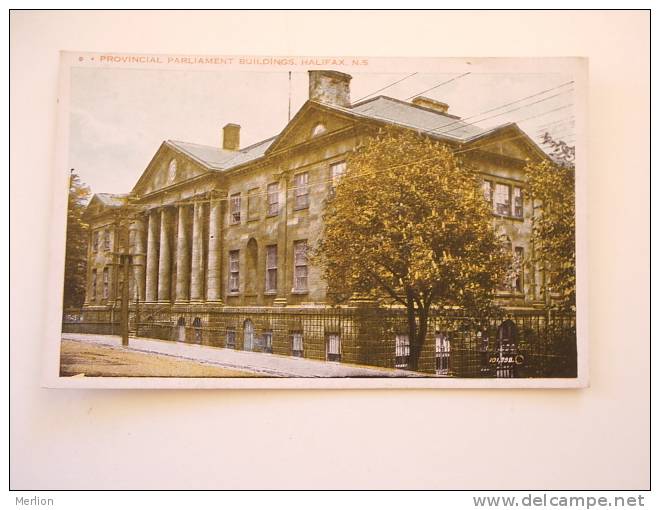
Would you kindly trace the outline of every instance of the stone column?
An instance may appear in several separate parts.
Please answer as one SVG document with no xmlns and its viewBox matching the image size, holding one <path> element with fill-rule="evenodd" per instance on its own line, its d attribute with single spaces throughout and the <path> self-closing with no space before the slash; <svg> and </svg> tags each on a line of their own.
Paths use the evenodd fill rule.
<svg viewBox="0 0 660 510">
<path fill-rule="evenodd" d="M 161 210 L 160 235 L 160 245 L 158 269 L 158 301 L 169 301 L 171 297 L 171 274 L 172 270 L 171 257 L 172 231 L 171 208 L 166 207 Z"/>
<path fill-rule="evenodd" d="M 221 272 L 222 250 L 222 223 L 223 219 L 222 212 L 222 201 L 218 199 L 212 199 L 209 208 L 209 229 L 208 252 L 207 283 L 207 301 L 222 302 L 222 279 Z"/>
<path fill-rule="evenodd" d="M 130 241 L 130 252 L 133 256 L 132 263 L 132 274 L 130 278 L 130 283 L 129 288 L 131 291 L 130 295 L 133 300 L 138 299 L 140 302 L 145 300 L 145 243 L 146 220 L 143 215 L 139 215 L 131 222 Z"/>
<path fill-rule="evenodd" d="M 204 297 L 204 238 L 203 234 L 204 228 L 204 213 L 205 207 L 203 202 L 195 202 L 193 216 L 192 250 L 191 261 L 191 274 L 190 297 L 191 301 L 202 301 Z"/>
<path fill-rule="evenodd" d="M 158 298 L 158 265 L 159 261 L 158 254 L 159 232 L 159 221 L 160 219 L 158 210 L 150 210 L 148 218 L 147 253 L 146 260 L 146 281 L 145 300 L 149 302 L 155 302 Z"/>
<path fill-rule="evenodd" d="M 288 181 L 290 174 L 285 170 L 280 176 L 279 205 L 278 230 L 278 238 L 277 263 L 278 267 L 277 286 L 277 295 L 273 302 L 274 306 L 286 306 L 287 302 L 287 298 L 292 285 L 289 276 L 291 272 L 289 269 L 289 258 L 288 256 L 290 248 L 288 240 L 288 213 L 290 205 L 288 200 L 289 196 L 289 188 Z"/>
<path fill-rule="evenodd" d="M 178 208 L 178 223 L 177 246 L 177 261 L 176 284 L 176 302 L 184 302 L 189 300 L 190 290 L 190 247 L 189 216 L 189 206 L 181 204 Z"/>
</svg>

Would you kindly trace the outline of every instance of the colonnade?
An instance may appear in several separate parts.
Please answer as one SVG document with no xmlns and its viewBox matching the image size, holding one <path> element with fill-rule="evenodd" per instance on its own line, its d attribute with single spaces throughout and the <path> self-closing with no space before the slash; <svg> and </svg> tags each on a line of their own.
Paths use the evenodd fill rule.
<svg viewBox="0 0 660 510">
<path fill-rule="evenodd" d="M 222 294 L 221 281 L 221 245 L 222 212 L 220 199 L 157 207 L 137 216 L 131 224 L 129 245 L 133 258 L 133 296 L 145 302 L 184 302 L 221 301 Z"/>
</svg>

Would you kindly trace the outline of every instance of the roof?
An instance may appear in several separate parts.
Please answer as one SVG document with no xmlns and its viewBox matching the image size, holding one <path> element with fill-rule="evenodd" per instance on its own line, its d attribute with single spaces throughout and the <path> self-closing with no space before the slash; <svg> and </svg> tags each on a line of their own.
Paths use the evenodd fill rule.
<svg viewBox="0 0 660 510">
<path fill-rule="evenodd" d="M 305 104 L 314 103 L 326 108 L 344 113 L 352 117 L 378 121 L 422 131 L 436 138 L 464 143 L 475 140 L 511 125 L 511 123 L 485 130 L 464 121 L 453 115 L 436 111 L 426 107 L 385 96 L 378 96 L 355 104 L 350 107 L 343 107 L 310 101 Z M 286 128 L 280 134 L 256 143 L 238 151 L 225 150 L 220 148 L 169 139 L 166 143 L 196 160 L 211 170 L 225 171 L 265 156 L 267 150 L 286 132 Z M 296 116 L 301 114 L 303 107 Z"/>
<path fill-rule="evenodd" d="M 481 128 L 462 121 L 455 116 L 435 111 L 427 108 L 384 96 L 377 96 L 376 98 L 353 105 L 348 111 L 377 120 L 384 121 L 413 128 L 417 130 L 428 132 L 428 134 L 455 140 L 466 141 L 483 133 Z"/>
<path fill-rule="evenodd" d="M 216 170 L 225 170 L 261 157 L 272 143 L 276 137 L 272 137 L 237 151 L 227 150 L 215 147 L 173 140 L 168 140 L 167 143 L 171 145 L 202 163 L 209 168 Z"/>
<path fill-rule="evenodd" d="M 96 193 L 94 196 L 100 200 L 105 206 L 110 207 L 119 207 L 125 204 L 127 198 L 127 194 L 120 194 L 100 193 Z"/>
</svg>

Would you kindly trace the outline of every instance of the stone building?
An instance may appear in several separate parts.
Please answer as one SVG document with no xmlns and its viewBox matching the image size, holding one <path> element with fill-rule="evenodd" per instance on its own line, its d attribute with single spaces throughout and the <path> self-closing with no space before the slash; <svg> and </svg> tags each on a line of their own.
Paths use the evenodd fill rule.
<svg viewBox="0 0 660 510">
<path fill-rule="evenodd" d="M 309 99 L 278 135 L 247 147 L 240 147 L 240 126 L 232 123 L 224 125 L 220 147 L 212 147 L 171 140 L 163 142 L 130 192 L 124 195 L 95 194 L 85 212 L 91 227 L 86 297 L 82 321 L 95 331 L 106 332 L 117 324 L 121 302 L 122 279 L 118 255 L 127 252 L 133 255 L 129 284 L 132 332 L 140 335 L 286 355 L 387 366 L 405 366 L 405 322 L 380 320 L 378 328 L 365 318 L 374 312 L 356 302 L 339 310 L 327 305 L 321 269 L 308 263 L 306 250 L 318 241 L 326 199 L 333 191 L 333 183 L 346 169 L 346 156 L 362 140 L 386 125 L 423 132 L 465 152 L 464 156 L 483 174 L 485 199 L 492 202 L 494 227 L 510 241 L 513 252 L 521 262 L 514 282 L 498 298 L 511 310 L 530 311 L 542 305 L 541 287 L 542 272 L 531 263 L 532 203 L 525 198 L 523 169 L 527 159 L 545 157 L 540 148 L 513 122 L 485 131 L 448 112 L 449 105 L 423 96 L 406 102 L 381 95 L 353 104 L 350 99 L 350 76 L 338 71 L 309 71 Z M 419 369 L 434 372 L 438 360 L 435 351 L 427 352 Z"/>
</svg>

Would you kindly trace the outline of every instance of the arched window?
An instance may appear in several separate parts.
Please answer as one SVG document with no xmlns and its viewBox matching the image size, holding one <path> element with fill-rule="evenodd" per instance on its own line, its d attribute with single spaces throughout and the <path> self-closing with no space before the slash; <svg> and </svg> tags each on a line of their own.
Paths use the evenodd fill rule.
<svg viewBox="0 0 660 510">
<path fill-rule="evenodd" d="M 177 173 L 177 163 L 176 159 L 172 159 L 169 164 L 168 169 L 168 183 L 172 183 L 176 179 Z"/>
<path fill-rule="evenodd" d="M 254 327 L 252 322 L 249 318 L 244 323 L 244 336 L 243 349 L 246 351 L 252 351 L 254 348 Z"/>
<path fill-rule="evenodd" d="M 318 136 L 326 132 L 326 128 L 324 124 L 322 123 L 317 123 L 313 128 L 311 134 L 312 137 Z"/>
<path fill-rule="evenodd" d="M 497 331 L 497 335 L 495 375 L 498 378 L 512 378 L 516 377 L 517 365 L 520 360 L 517 348 L 518 333 L 516 325 L 512 320 L 508 319 L 500 324 Z"/>
<path fill-rule="evenodd" d="M 498 328 L 497 337 L 498 342 L 517 342 L 517 328 L 515 323 L 512 320 L 508 319 L 503 321 Z"/>
<path fill-rule="evenodd" d="M 177 321 L 176 336 L 176 341 L 181 342 L 185 342 L 186 340 L 186 323 L 185 319 L 183 316 L 179 317 Z"/>
<path fill-rule="evenodd" d="M 201 344 L 202 342 L 202 332 L 201 328 L 202 326 L 202 322 L 200 317 L 195 317 L 193 320 L 192 325 L 194 329 L 195 342 Z"/>
</svg>

